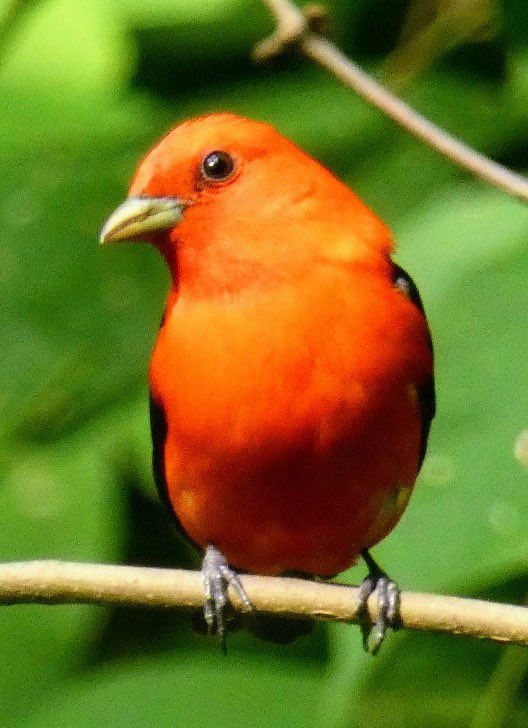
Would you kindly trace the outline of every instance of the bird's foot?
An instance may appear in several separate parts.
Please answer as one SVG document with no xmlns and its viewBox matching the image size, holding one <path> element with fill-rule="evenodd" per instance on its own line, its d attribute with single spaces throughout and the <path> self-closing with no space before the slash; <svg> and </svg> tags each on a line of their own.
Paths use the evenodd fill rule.
<svg viewBox="0 0 528 728">
<path fill-rule="evenodd" d="M 398 587 L 376 563 L 366 549 L 362 554 L 370 572 L 361 583 L 359 589 L 359 597 L 358 620 L 362 635 L 364 650 L 376 655 L 380 648 L 388 628 L 397 629 L 400 625 L 399 609 L 400 599 L 400 591 Z M 375 591 L 377 592 L 378 614 L 377 621 L 372 625 L 368 609 L 368 599 Z"/>
<path fill-rule="evenodd" d="M 228 605 L 228 589 L 231 585 L 247 612 L 251 610 L 252 606 L 238 575 L 228 564 L 221 551 L 209 543 L 206 549 L 202 564 L 202 570 L 205 600 L 204 605 L 204 616 L 209 634 L 216 633 L 221 640 L 222 648 L 225 652 L 226 621 L 226 609 Z"/>
</svg>

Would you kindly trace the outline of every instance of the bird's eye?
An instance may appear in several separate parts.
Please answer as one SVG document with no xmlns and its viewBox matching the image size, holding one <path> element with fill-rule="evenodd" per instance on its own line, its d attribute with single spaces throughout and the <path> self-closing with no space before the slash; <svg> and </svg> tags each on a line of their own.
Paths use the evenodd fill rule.
<svg viewBox="0 0 528 728">
<path fill-rule="evenodd" d="M 235 169 L 235 162 L 232 156 L 224 151 L 219 150 L 209 153 L 203 160 L 201 166 L 201 171 L 204 178 L 211 181 L 225 181 L 231 176 Z"/>
</svg>

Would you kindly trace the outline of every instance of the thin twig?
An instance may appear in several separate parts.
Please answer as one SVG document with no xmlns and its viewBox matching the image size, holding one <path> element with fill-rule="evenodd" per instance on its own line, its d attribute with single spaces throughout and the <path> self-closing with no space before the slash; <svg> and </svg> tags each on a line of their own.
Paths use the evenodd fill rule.
<svg viewBox="0 0 528 728">
<path fill-rule="evenodd" d="M 0 604 L 39 603 L 43 604 L 76 603 L 162 608 L 196 609 L 203 605 L 203 586 L 201 573 L 191 571 L 50 561 L 0 563 Z M 528 646 L 528 608 L 449 596 L 404 592 L 401 596 L 400 614 L 403 627 L 412 630 L 445 632 Z M 245 575 L 240 578 L 255 609 L 266 613 L 355 623 L 359 604 L 358 588 L 289 578 L 277 578 Z M 379 613 L 376 598 L 374 594 L 369 601 L 369 614 L 375 622 Z M 230 597 L 235 608 L 243 608 L 233 592 Z"/>
<path fill-rule="evenodd" d="M 288 0 L 263 0 L 277 21 L 277 27 L 273 34 L 255 47 L 253 54 L 255 60 L 264 61 L 294 47 L 333 74 L 347 86 L 398 124 L 457 165 L 514 197 L 528 201 L 528 179 L 481 154 L 426 119 L 389 91 L 347 57 L 329 40 L 313 32 L 306 15 Z"/>
</svg>

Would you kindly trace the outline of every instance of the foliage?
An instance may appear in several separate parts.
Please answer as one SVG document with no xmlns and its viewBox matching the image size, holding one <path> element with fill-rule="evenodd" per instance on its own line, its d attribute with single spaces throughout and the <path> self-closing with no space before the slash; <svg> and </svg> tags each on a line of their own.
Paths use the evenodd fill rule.
<svg viewBox="0 0 528 728">
<path fill-rule="evenodd" d="M 151 484 L 145 372 L 167 285 L 167 276 L 154 251 L 130 245 L 101 251 L 95 241 L 104 218 L 122 198 L 137 160 L 170 125 L 193 114 L 225 109 L 268 120 L 338 173 L 390 224 L 399 243 L 399 259 L 418 281 L 431 322 L 436 346 L 439 411 L 420 483 L 400 527 L 375 551 L 386 569 L 406 588 L 524 601 L 527 587 L 528 472 L 513 457 L 515 438 L 528 427 L 526 330 L 528 251 L 528 216 L 522 204 L 469 178 L 401 131 L 321 71 L 296 58 L 255 69 L 248 60 L 252 45 L 271 30 L 271 22 L 259 0 L 113 0 L 44 0 L 4 3 L 0 63 L 0 160 L 0 277 L 3 283 L 0 451 L 1 554 L 4 560 L 57 557 L 163 565 L 191 563 L 160 510 Z M 53 607 L 22 606 L 3 609 L 0 624 L 0 723 L 4 726 L 239 726 L 471 726 L 477 728 L 527 725 L 527 659 L 524 652 L 425 634 L 392 636 L 376 660 L 361 654 L 357 628 L 319 625 L 314 636 L 287 647 L 268 646 L 240 633 L 231 636 L 227 658 L 220 654 L 216 644 L 191 632 L 188 620 L 173 614 L 76 606 Z M 486 33 L 457 33 L 457 44 L 437 36 L 431 56 L 409 56 L 413 43 L 422 49 L 429 16 L 413 17 L 418 3 L 371 0 L 337 3 L 332 12 L 337 42 L 361 63 L 379 68 L 421 112 L 484 151 L 519 169 L 528 162 L 526 6 L 505 7 L 500 23 L 489 2 L 472 4 L 494 18 Z M 450 3 L 421 3 L 436 20 Z M 355 583 L 364 574 L 357 568 L 345 576 Z"/>
</svg>

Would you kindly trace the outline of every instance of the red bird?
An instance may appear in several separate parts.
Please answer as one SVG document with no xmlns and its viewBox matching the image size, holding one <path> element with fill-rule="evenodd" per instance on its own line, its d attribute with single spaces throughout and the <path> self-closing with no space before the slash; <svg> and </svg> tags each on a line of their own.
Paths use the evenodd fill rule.
<svg viewBox="0 0 528 728">
<path fill-rule="evenodd" d="M 101 233 L 101 242 L 142 239 L 155 245 L 165 257 L 173 278 L 150 367 L 154 473 L 159 489 L 187 536 L 204 551 L 205 619 L 223 636 L 227 585 L 232 584 L 250 607 L 236 570 L 272 575 L 293 573 L 328 578 L 352 566 L 362 554 L 370 570 L 362 585 L 363 603 L 377 586 L 384 606 L 375 634 L 375 650 L 396 612 L 398 591 L 367 551 L 393 529 L 406 507 L 423 458 L 434 409 L 433 359 L 430 335 L 418 292 L 410 277 L 391 260 L 393 244 L 389 230 L 340 180 L 268 125 L 228 114 L 216 114 L 193 119 L 175 128 L 146 155 L 135 174 L 127 201 L 112 214 Z"/>
</svg>

